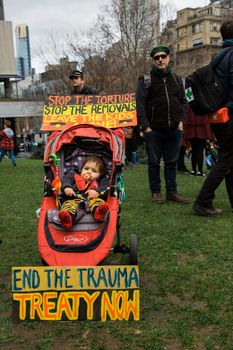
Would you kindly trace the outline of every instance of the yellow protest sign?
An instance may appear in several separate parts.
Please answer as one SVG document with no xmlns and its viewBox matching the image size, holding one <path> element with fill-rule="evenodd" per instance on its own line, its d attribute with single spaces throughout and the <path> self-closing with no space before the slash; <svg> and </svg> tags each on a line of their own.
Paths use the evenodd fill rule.
<svg viewBox="0 0 233 350">
<path fill-rule="evenodd" d="M 77 267 L 46 267 L 12 267 L 13 316 L 17 320 L 99 320 L 103 321 L 112 320 L 139 320 L 140 316 L 140 312 L 139 275 L 138 266 L 111 266 Z"/>
<path fill-rule="evenodd" d="M 49 96 L 44 106 L 42 126 L 41 130 L 62 130 L 65 128 L 80 124 L 89 124 L 103 126 L 109 128 L 115 128 L 120 127 L 133 126 L 137 124 L 135 94 L 131 93 L 132 94 L 106 95 L 97 95 L 93 96 L 85 95 L 60 96 L 54 95 Z"/>
</svg>

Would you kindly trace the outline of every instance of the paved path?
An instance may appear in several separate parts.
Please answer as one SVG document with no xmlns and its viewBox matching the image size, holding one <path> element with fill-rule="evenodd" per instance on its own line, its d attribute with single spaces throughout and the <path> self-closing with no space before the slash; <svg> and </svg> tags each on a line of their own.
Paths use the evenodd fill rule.
<svg viewBox="0 0 233 350">
<path fill-rule="evenodd" d="M 18 152 L 18 155 L 17 153 L 16 158 L 31 158 L 32 154 L 32 152 Z"/>
</svg>

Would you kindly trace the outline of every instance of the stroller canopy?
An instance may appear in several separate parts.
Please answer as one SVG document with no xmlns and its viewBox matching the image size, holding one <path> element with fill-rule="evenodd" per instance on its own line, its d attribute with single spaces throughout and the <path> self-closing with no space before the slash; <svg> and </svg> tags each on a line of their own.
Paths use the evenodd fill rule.
<svg viewBox="0 0 233 350">
<path fill-rule="evenodd" d="M 51 134 L 46 145 L 44 156 L 44 162 L 49 162 L 49 154 L 55 154 L 61 149 L 63 145 L 68 144 L 75 142 L 75 139 L 79 137 L 86 138 L 95 139 L 101 142 L 108 144 L 112 152 L 112 162 L 120 162 L 124 165 L 124 157 L 125 147 L 124 134 L 122 129 L 111 130 L 104 127 L 91 125 L 82 124 L 66 129 L 61 132 L 55 132 Z"/>
</svg>

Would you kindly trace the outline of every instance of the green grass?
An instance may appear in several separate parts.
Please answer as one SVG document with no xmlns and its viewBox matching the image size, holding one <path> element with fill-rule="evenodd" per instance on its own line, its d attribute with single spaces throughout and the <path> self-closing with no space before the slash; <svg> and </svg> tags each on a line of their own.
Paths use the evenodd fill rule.
<svg viewBox="0 0 233 350">
<path fill-rule="evenodd" d="M 216 192 L 215 206 L 224 210 L 223 215 L 218 217 L 206 218 L 193 215 L 191 205 L 179 205 L 171 203 L 162 205 L 151 204 L 147 180 L 147 170 L 145 165 L 124 170 L 127 197 L 122 206 L 122 242 L 128 245 L 130 233 L 137 233 L 139 241 L 139 256 L 141 307 L 141 320 L 137 322 L 34 322 L 24 322 L 17 324 L 12 323 L 11 306 L 12 301 L 11 290 L 11 266 L 41 265 L 40 258 L 37 249 L 37 220 L 35 212 L 39 207 L 43 192 L 43 161 L 18 159 L 17 168 L 12 168 L 10 161 L 4 160 L 0 165 L 0 200 L 1 206 L 0 237 L 3 242 L 0 246 L 1 267 L 0 268 L 0 349 L 32 349 L 41 350 L 58 349 L 101 350 L 160 350 L 164 349 L 171 350 L 189 349 L 194 350 L 233 350 L 233 314 L 232 255 L 233 249 L 232 228 L 233 216 L 228 201 L 224 184 Z M 180 193 L 187 196 L 193 202 L 204 179 L 178 174 L 178 185 Z M 127 256 L 115 256 L 110 255 L 105 263 L 127 263 Z"/>
</svg>

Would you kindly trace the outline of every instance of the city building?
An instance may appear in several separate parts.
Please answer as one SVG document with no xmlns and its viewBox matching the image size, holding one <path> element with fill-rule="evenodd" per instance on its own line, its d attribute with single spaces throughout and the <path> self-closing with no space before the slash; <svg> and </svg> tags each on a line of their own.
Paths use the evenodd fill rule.
<svg viewBox="0 0 233 350">
<path fill-rule="evenodd" d="M 24 79 L 29 76 L 31 75 L 31 59 L 30 46 L 29 33 L 29 29 L 27 25 L 25 24 L 20 24 L 16 26 L 15 34 L 16 32 L 16 43 L 17 59 L 16 57 L 18 75 L 22 77 Z"/>
<path fill-rule="evenodd" d="M 181 10 L 177 12 L 177 32 L 179 40 L 177 47 L 177 51 L 180 51 L 192 48 L 193 47 L 201 45 L 221 45 L 221 35 L 219 31 L 220 27 L 223 22 L 229 15 L 229 9 L 222 3 L 218 2 L 214 2 L 205 7 L 199 8 L 188 8 Z"/>
<path fill-rule="evenodd" d="M 177 17 L 175 21 L 168 22 L 161 36 L 162 42 L 167 44 L 172 49 L 172 53 L 174 57 L 175 68 L 177 73 L 179 73 L 184 78 L 196 69 L 209 63 L 213 54 L 217 52 L 221 46 L 222 42 L 220 31 L 221 24 L 226 20 L 231 19 L 233 11 L 232 4 L 233 0 L 225 0 L 221 1 L 212 1 L 207 6 L 194 8 L 185 8 L 177 12 Z"/>
<path fill-rule="evenodd" d="M 4 20 L 4 13 L 3 0 L 0 0 L 0 20 Z"/>
<path fill-rule="evenodd" d="M 0 52 L 1 56 L 0 61 L 0 97 L 9 97 L 11 94 L 11 84 L 10 79 L 17 77 L 16 64 L 15 66 L 14 53 L 13 39 L 12 30 L 12 23 L 9 21 L 5 21 L 4 14 L 3 0 L 0 0 Z"/>
</svg>

